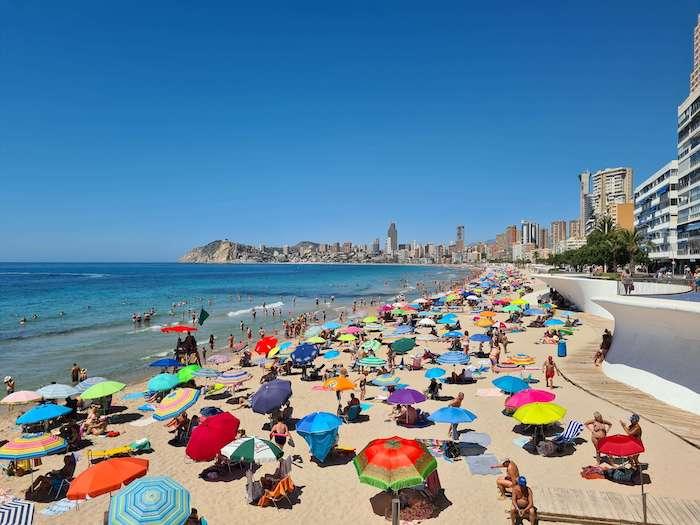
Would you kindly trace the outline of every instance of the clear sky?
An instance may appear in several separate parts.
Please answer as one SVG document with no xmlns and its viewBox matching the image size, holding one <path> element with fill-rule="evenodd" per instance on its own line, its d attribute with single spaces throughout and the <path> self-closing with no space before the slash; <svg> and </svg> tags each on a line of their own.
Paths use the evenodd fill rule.
<svg viewBox="0 0 700 525">
<path fill-rule="evenodd" d="M 397 221 L 400 241 L 451 241 L 457 224 L 466 224 L 468 241 L 491 238 L 506 225 L 527 217 L 541 222 L 578 216 L 577 175 L 581 170 L 623 165 L 633 166 L 638 182 L 675 156 L 676 106 L 687 96 L 692 57 L 692 32 L 700 6 L 697 1 L 581 1 L 431 2 L 419 1 L 219 2 L 46 2 L 0 0 L 0 260 L 171 261 L 193 246 L 225 237 L 242 242 L 280 244 L 301 240 L 366 242 L 385 237 L 388 221 Z"/>
</svg>

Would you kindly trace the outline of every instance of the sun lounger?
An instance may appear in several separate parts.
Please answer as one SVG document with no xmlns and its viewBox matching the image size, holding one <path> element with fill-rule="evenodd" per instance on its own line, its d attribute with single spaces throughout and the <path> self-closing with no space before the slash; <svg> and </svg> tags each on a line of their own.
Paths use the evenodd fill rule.
<svg viewBox="0 0 700 525">
<path fill-rule="evenodd" d="M 565 430 L 561 433 L 553 437 L 551 441 L 556 444 L 557 448 L 560 450 L 568 446 L 575 446 L 575 441 L 581 434 L 585 426 L 580 422 L 572 420 L 568 424 Z"/>
<path fill-rule="evenodd" d="M 257 481 L 253 479 L 253 474 L 251 470 L 246 471 L 246 500 L 248 504 L 256 504 L 262 496 L 264 491 L 262 485 L 262 484 L 258 479 Z"/>
<path fill-rule="evenodd" d="M 277 503 L 283 499 L 286 499 L 291 507 L 292 503 L 288 495 L 292 494 L 295 488 L 290 476 L 287 476 L 279 481 L 275 487 L 271 490 L 265 490 L 265 491 L 258 501 L 257 505 L 263 507 L 271 503 L 278 509 Z"/>
<path fill-rule="evenodd" d="M 106 459 L 114 457 L 121 457 L 128 456 L 133 454 L 151 449 L 151 445 L 149 440 L 144 438 L 145 439 L 138 440 L 130 444 L 105 450 L 87 450 L 87 456 L 89 461 L 92 462 L 96 460 Z"/>
</svg>

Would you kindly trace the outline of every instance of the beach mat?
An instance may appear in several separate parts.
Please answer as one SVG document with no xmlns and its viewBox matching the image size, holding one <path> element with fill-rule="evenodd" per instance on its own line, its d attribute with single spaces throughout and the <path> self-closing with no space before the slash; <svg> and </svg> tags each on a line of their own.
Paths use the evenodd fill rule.
<svg viewBox="0 0 700 525">
<path fill-rule="evenodd" d="M 144 427 L 149 425 L 156 422 L 155 421 L 152 417 L 145 417 L 128 423 L 130 426 L 139 427 Z"/>
<path fill-rule="evenodd" d="M 461 435 L 459 439 L 461 443 L 476 444 L 486 448 L 491 444 L 491 438 L 488 434 L 484 433 L 474 432 L 466 432 Z"/>
<path fill-rule="evenodd" d="M 360 402 L 361 412 L 366 412 L 370 409 L 371 409 L 373 405 L 374 404 L 370 403 Z"/>
<path fill-rule="evenodd" d="M 44 509 L 39 512 L 45 516 L 57 516 L 69 511 L 75 509 L 78 503 L 77 501 L 67 500 L 69 499 L 65 498 L 54 502 Z"/>
<path fill-rule="evenodd" d="M 520 448 L 523 448 L 525 444 L 527 444 L 530 440 L 531 442 L 531 438 L 523 436 L 521 436 L 514 439 L 512 440 L 513 444 Z"/>
<path fill-rule="evenodd" d="M 466 457 L 466 461 L 469 467 L 469 469 L 472 475 L 499 475 L 500 473 L 499 469 L 491 468 L 491 467 L 499 464 L 497 457 L 492 454 L 484 454 L 482 455 Z"/>
<path fill-rule="evenodd" d="M 499 389 L 495 388 L 478 388 L 476 392 L 476 396 L 481 397 L 501 397 L 504 395 Z"/>
<path fill-rule="evenodd" d="M 135 392 L 131 393 L 128 393 L 122 396 L 122 400 L 128 401 L 131 400 L 140 399 L 144 398 L 144 393 L 140 392 Z"/>
</svg>

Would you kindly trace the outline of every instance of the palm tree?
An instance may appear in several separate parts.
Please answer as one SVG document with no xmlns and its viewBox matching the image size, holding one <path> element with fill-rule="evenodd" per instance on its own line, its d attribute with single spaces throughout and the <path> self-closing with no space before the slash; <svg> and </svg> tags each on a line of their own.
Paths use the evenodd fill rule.
<svg viewBox="0 0 700 525">
<path fill-rule="evenodd" d="M 615 231 L 616 227 L 612 218 L 612 217 L 605 215 L 601 216 L 596 222 L 594 230 L 599 232 L 607 236 L 609 234 Z"/>
<path fill-rule="evenodd" d="M 620 248 L 626 252 L 629 257 L 630 274 L 633 275 L 635 267 L 634 260 L 644 252 L 645 240 L 638 231 L 622 229 L 617 231 L 617 243 Z"/>
</svg>

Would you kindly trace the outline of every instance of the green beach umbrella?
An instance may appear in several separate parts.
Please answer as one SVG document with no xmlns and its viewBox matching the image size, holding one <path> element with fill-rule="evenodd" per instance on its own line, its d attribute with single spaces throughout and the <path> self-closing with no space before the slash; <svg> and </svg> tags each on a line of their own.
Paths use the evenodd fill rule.
<svg viewBox="0 0 700 525">
<path fill-rule="evenodd" d="M 357 339 L 354 335 L 350 334 L 343 334 L 338 337 L 338 341 L 345 342 L 351 342 L 356 340 Z"/>
<path fill-rule="evenodd" d="M 366 350 L 370 350 L 375 352 L 379 350 L 381 348 L 381 344 L 378 340 L 374 339 L 366 341 L 360 347 Z"/>
<path fill-rule="evenodd" d="M 521 308 L 518 306 L 514 304 L 512 304 L 503 308 L 503 311 L 506 312 L 517 312 L 521 311 Z"/>
<path fill-rule="evenodd" d="M 255 437 L 242 437 L 223 447 L 220 452 L 225 456 L 234 461 L 260 464 L 274 462 L 280 459 L 283 455 L 283 451 L 273 442 Z"/>
<path fill-rule="evenodd" d="M 315 336 L 306 340 L 307 343 L 316 344 L 322 344 L 326 342 L 327 341 L 323 338 L 319 336 Z"/>
<path fill-rule="evenodd" d="M 201 366 L 195 364 L 184 367 L 177 372 L 177 376 L 181 384 L 187 382 L 191 380 L 195 377 L 194 374 L 197 371 L 201 369 Z"/>
<path fill-rule="evenodd" d="M 375 316 L 368 316 L 362 319 L 363 324 L 364 323 L 367 324 L 372 323 L 376 323 L 378 322 L 378 318 Z"/>
<path fill-rule="evenodd" d="M 391 314 L 395 316 L 402 315 L 407 315 L 410 313 L 400 308 L 396 308 L 396 309 L 391 310 Z"/>
<path fill-rule="evenodd" d="M 386 364 L 386 360 L 381 358 L 372 356 L 361 358 L 358 362 L 360 366 L 370 367 L 371 368 L 384 366 Z"/>
<path fill-rule="evenodd" d="M 392 343 L 391 346 L 392 351 L 397 354 L 404 354 L 408 352 L 413 349 L 416 345 L 415 339 L 410 338 L 402 338 Z"/>
<path fill-rule="evenodd" d="M 112 395 L 120 391 L 127 386 L 123 383 L 112 381 L 103 381 L 92 386 L 79 396 L 83 399 L 96 399 Z"/>
</svg>

